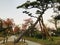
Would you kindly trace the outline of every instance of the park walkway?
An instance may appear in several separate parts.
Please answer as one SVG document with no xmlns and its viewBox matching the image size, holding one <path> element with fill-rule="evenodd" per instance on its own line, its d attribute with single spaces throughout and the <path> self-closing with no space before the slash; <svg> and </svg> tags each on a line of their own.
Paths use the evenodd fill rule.
<svg viewBox="0 0 60 45">
<path fill-rule="evenodd" d="M 26 40 L 24 41 L 28 44 L 26 45 L 41 45 L 41 44 L 34 42 Z M 8 42 L 9 41 L 13 42 L 15 37 L 15 39 L 18 37 L 14 36 L 12 36 L 8 38 Z M 1 40 L 0 42 L 1 44 Z M 3 45 L 3 44 L 2 43 L 2 45 Z"/>
<path fill-rule="evenodd" d="M 34 42 L 26 40 L 26 41 L 28 44 L 29 45 L 41 45 L 41 44 Z"/>
<path fill-rule="evenodd" d="M 24 41 L 26 41 L 28 45 L 41 45 L 41 44 L 34 42 L 26 40 Z M 14 37 L 16 39 L 18 37 L 14 36 L 12 36 L 7 40 L 12 41 L 14 41 Z"/>
</svg>

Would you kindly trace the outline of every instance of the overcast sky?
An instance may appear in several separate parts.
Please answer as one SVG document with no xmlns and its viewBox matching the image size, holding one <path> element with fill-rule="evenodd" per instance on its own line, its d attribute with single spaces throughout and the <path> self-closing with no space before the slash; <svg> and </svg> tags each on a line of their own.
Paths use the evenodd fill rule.
<svg viewBox="0 0 60 45">
<path fill-rule="evenodd" d="M 23 9 L 17 9 L 16 7 L 19 5 L 23 4 L 23 3 L 27 1 L 25 0 L 0 0 L 0 18 L 4 19 L 9 18 L 13 18 L 16 24 L 21 24 L 25 18 L 29 18 L 29 16 L 25 14 L 22 13 Z M 43 16 L 44 17 L 44 21 L 47 23 L 47 19 L 48 21 L 50 19 L 53 12 L 53 10 L 52 9 L 48 9 Z M 30 12 L 34 13 L 35 10 L 30 10 Z M 51 23 L 48 24 L 49 26 L 50 24 Z M 35 20 L 35 19 L 34 18 L 34 20 Z"/>
</svg>

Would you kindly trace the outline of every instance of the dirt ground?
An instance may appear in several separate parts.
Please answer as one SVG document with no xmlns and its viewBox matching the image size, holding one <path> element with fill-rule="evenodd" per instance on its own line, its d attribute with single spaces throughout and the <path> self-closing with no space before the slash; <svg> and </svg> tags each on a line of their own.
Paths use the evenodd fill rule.
<svg viewBox="0 0 60 45">
<path fill-rule="evenodd" d="M 27 43 L 19 42 L 15 44 L 12 42 L 8 42 L 4 44 L 0 44 L 1 45 L 27 45 Z"/>
<path fill-rule="evenodd" d="M 15 43 L 10 41 L 4 44 L 0 43 L 0 45 L 26 45 L 28 44 L 23 42 L 19 42 L 15 44 L 13 44 Z M 0 41 L 1 41 L 5 38 L 2 37 L 0 37 Z"/>
</svg>

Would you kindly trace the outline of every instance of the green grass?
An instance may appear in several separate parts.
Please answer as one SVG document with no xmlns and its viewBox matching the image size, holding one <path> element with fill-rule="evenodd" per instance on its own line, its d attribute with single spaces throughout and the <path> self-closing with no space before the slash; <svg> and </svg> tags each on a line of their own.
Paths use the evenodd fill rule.
<svg viewBox="0 0 60 45">
<path fill-rule="evenodd" d="M 54 41 L 48 40 L 46 38 L 46 40 L 34 38 L 30 37 L 26 37 L 25 39 L 32 41 L 39 43 L 43 45 L 60 45 L 60 37 L 52 37 Z"/>
</svg>

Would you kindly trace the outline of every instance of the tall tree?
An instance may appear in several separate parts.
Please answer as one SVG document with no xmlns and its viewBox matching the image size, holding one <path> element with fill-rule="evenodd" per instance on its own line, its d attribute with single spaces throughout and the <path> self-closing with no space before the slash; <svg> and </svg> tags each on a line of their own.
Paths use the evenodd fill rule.
<svg viewBox="0 0 60 45">
<path fill-rule="evenodd" d="M 54 3 L 56 3 L 56 1 L 52 0 L 47 0 L 49 1 L 45 0 L 37 0 L 33 2 L 28 1 L 25 3 L 17 7 L 17 9 L 21 8 L 28 9 L 35 8 L 40 9 L 36 11 L 36 14 L 41 14 L 37 17 L 33 16 L 32 14 L 26 11 L 22 12 L 25 13 L 32 17 L 37 18 L 36 22 L 29 28 L 24 32 L 21 34 L 17 40 L 14 41 L 16 42 L 20 41 L 18 40 L 21 39 L 21 38 L 24 34 L 25 33 L 29 30 L 33 30 L 33 29 L 39 21 L 42 32 L 43 30 L 43 35 L 45 35 L 47 37 L 45 38 L 50 37 L 51 39 L 51 36 L 50 36 L 46 27 L 43 21 L 43 16 L 42 16 L 47 9 L 53 7 L 54 7 Z M 52 5 L 49 7 L 48 4 Z"/>
</svg>

